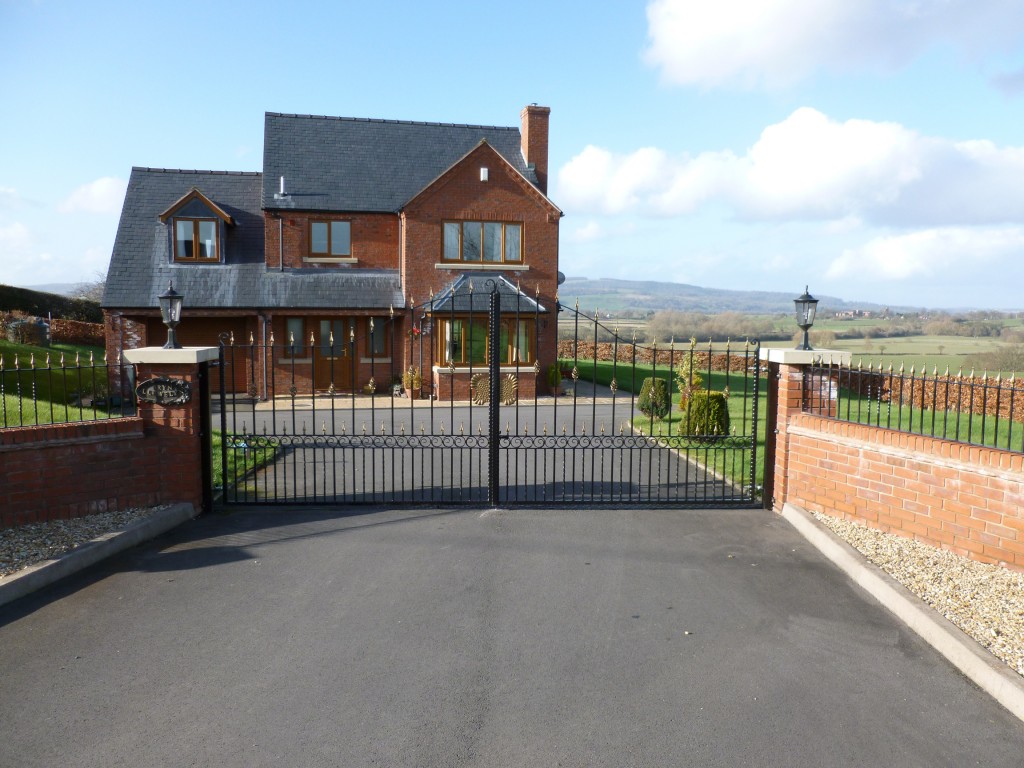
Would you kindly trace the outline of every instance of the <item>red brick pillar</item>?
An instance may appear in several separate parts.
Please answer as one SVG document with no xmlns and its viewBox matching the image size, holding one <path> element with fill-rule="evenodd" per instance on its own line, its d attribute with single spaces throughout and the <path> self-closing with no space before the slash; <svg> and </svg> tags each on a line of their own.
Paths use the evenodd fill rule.
<svg viewBox="0 0 1024 768">
<path fill-rule="evenodd" d="M 210 423 L 207 363 L 218 358 L 218 348 L 191 348 L 172 350 L 151 347 L 124 351 L 125 359 L 136 365 L 136 387 L 155 379 L 169 379 L 173 386 L 187 393 L 187 403 L 161 404 L 138 399 L 138 411 L 148 443 L 152 441 L 155 460 L 155 479 L 159 484 L 160 498 L 189 503 L 198 511 L 208 511 L 210 496 L 209 456 Z"/>
<path fill-rule="evenodd" d="M 763 499 L 765 508 L 781 512 L 787 496 L 789 449 L 788 431 L 791 420 L 812 404 L 820 415 L 835 416 L 835 383 L 830 377 L 806 376 L 806 368 L 824 359 L 849 363 L 850 353 L 824 350 L 761 349 L 761 359 L 768 364 L 768 392 Z M 825 398 L 829 399 L 827 409 L 822 408 Z"/>
</svg>

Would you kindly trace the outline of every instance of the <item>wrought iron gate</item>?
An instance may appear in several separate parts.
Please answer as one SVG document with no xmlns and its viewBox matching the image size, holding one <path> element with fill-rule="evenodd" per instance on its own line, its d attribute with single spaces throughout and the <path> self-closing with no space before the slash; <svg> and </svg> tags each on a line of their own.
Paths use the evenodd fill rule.
<svg viewBox="0 0 1024 768">
<path fill-rule="evenodd" d="M 760 375 L 757 342 L 641 344 L 576 309 L 541 306 L 511 285 L 490 281 L 489 290 L 474 293 L 472 281 L 450 294 L 367 323 L 366 336 L 390 338 L 386 363 L 371 357 L 357 366 L 363 342 L 352 323 L 346 339 L 288 339 L 288 344 L 222 341 L 219 403 L 220 445 L 214 451 L 222 480 L 216 490 L 223 504 L 327 504 L 532 505 L 749 506 L 757 503 Z M 247 391 L 227 392 L 236 366 L 246 366 Z M 348 357 L 343 380 L 334 379 L 334 361 Z M 332 366 L 330 371 L 314 371 L 317 364 Z M 409 359 L 420 364 L 403 370 Z"/>
</svg>

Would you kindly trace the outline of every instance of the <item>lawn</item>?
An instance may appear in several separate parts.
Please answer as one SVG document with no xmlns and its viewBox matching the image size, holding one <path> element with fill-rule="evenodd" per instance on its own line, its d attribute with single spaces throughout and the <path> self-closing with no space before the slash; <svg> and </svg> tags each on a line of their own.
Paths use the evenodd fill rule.
<svg viewBox="0 0 1024 768">
<path fill-rule="evenodd" d="M 110 411 L 106 407 L 108 390 L 107 371 L 102 348 L 62 344 L 56 344 L 46 348 L 0 340 L 0 427 L 7 427 L 95 420 L 122 415 L 119 404 Z"/>
<path fill-rule="evenodd" d="M 666 444 L 675 445 L 681 432 L 685 432 L 685 412 L 680 409 L 678 402 L 678 390 L 668 368 L 663 366 L 638 365 L 635 369 L 627 364 L 588 360 L 575 361 L 580 379 L 609 386 L 614 378 L 619 391 L 638 395 L 644 380 L 652 376 L 666 380 L 672 394 L 672 410 L 667 418 L 653 421 L 636 410 L 632 424 L 635 429 L 660 437 Z M 727 386 L 730 394 L 727 402 L 730 420 L 730 428 L 738 438 L 749 437 L 752 430 L 751 416 L 754 379 L 740 373 L 708 372 L 703 370 L 703 388 L 723 392 Z M 740 485 L 749 485 L 749 466 L 742 466 L 737 457 L 750 455 L 731 448 L 726 450 L 701 449 L 698 453 L 704 453 L 702 463 Z M 762 378 L 759 383 L 757 406 L 755 486 L 763 486 L 765 432 L 767 405 L 767 381 Z M 561 361 L 571 366 L 573 361 Z"/>
<path fill-rule="evenodd" d="M 227 475 L 232 485 L 236 485 L 250 475 L 273 461 L 278 449 L 275 445 L 269 444 L 264 447 L 242 450 L 229 447 L 226 452 Z M 223 433 L 217 430 L 213 430 L 211 438 L 212 450 L 212 482 L 215 489 L 224 487 L 225 470 L 222 450 L 223 444 Z"/>
</svg>

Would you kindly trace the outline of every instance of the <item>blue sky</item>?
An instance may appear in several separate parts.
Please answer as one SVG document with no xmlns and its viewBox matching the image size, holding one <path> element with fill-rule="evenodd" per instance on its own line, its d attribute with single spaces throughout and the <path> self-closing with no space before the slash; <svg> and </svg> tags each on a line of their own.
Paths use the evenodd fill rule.
<svg viewBox="0 0 1024 768">
<path fill-rule="evenodd" d="M 0 71 L 4 72 L 0 142 L 0 283 L 23 285 L 91 280 L 106 268 L 131 166 L 259 171 L 264 111 L 518 126 L 520 107 L 533 101 L 551 108 L 551 197 L 565 212 L 561 237 L 561 271 L 571 275 L 676 281 L 714 287 L 819 293 L 856 301 L 939 307 L 1024 308 L 1024 16 L 1017 0 L 655 0 L 648 2 L 398 2 L 103 2 L 0 0 Z"/>
</svg>

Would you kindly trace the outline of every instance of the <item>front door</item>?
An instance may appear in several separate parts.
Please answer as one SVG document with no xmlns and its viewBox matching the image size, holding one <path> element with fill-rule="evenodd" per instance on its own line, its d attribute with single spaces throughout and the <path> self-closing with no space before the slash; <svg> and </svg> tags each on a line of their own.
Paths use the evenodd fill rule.
<svg viewBox="0 0 1024 768">
<path fill-rule="evenodd" d="M 354 352 L 353 333 L 355 326 L 355 320 L 350 318 L 315 319 L 316 330 L 315 337 L 317 341 L 314 351 L 314 386 L 317 391 L 348 391 L 354 389 L 352 359 Z"/>
</svg>

